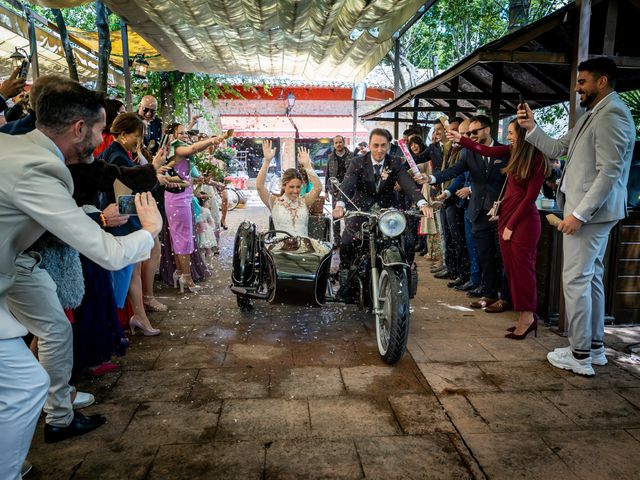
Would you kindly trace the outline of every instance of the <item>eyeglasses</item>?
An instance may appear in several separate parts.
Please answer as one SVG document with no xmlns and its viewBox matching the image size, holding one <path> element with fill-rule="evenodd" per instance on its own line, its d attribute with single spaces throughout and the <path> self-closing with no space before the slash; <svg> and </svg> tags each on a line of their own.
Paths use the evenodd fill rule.
<svg viewBox="0 0 640 480">
<path fill-rule="evenodd" d="M 143 113 L 146 113 L 144 114 L 151 112 L 153 114 L 155 114 L 157 110 L 156 109 L 146 108 L 148 107 L 143 107 Z"/>
<path fill-rule="evenodd" d="M 485 127 L 476 128 L 478 129 L 470 130 L 467 134 L 467 136 L 474 135 L 478 135 L 478 132 L 487 128 L 489 127 L 487 126 L 483 126 Z"/>
</svg>

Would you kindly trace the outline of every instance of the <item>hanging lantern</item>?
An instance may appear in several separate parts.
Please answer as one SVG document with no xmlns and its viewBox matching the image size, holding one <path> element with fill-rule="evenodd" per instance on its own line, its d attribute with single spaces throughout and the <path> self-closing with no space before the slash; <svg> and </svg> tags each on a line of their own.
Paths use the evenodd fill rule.
<svg viewBox="0 0 640 480">
<path fill-rule="evenodd" d="M 134 65 L 134 77 L 145 79 L 149 65 L 149 63 L 145 59 L 144 54 L 139 54 L 135 56 Z"/>
<path fill-rule="evenodd" d="M 14 52 L 13 52 L 9 58 L 12 63 L 13 69 L 17 68 L 21 66 L 23 61 L 28 60 L 29 60 L 29 58 L 25 51 L 23 49 L 16 47 Z"/>
</svg>

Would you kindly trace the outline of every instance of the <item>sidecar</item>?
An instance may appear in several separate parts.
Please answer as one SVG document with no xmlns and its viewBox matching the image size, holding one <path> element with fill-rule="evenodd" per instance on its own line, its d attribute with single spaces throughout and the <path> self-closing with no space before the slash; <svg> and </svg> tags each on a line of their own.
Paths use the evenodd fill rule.
<svg viewBox="0 0 640 480">
<path fill-rule="evenodd" d="M 325 303 L 331 256 L 331 249 L 329 243 L 331 219 L 327 217 L 310 215 L 308 229 L 309 237 L 294 237 L 284 232 L 274 230 L 270 220 L 270 229 L 264 232 L 258 232 L 255 224 L 245 220 L 238 229 L 235 238 L 231 290 L 236 296 L 238 305 L 242 311 L 252 310 L 252 299 L 261 299 L 273 303 L 301 304 L 321 307 Z"/>
</svg>

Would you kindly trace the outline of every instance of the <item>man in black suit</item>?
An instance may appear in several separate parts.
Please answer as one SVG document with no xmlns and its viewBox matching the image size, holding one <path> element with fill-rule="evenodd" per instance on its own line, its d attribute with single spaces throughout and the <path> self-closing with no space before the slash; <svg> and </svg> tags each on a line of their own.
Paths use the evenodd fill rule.
<svg viewBox="0 0 640 480">
<path fill-rule="evenodd" d="M 438 184 L 451 179 L 467 171 L 470 172 L 472 187 L 468 212 L 479 257 L 482 277 L 483 293 L 483 298 L 471 305 L 475 308 L 488 308 L 490 312 L 504 311 L 510 309 L 510 299 L 507 282 L 502 272 L 501 261 L 497 232 L 497 222 L 490 222 L 487 214 L 498 197 L 506 178 L 500 170 L 506 166 L 508 159 L 497 159 L 484 157 L 475 152 L 465 149 L 455 165 L 431 176 L 430 184 Z M 470 119 L 469 132 L 472 140 L 487 145 L 497 145 L 490 136 L 490 120 L 487 116 L 479 115 Z M 499 293 L 503 301 L 498 301 Z"/>
<path fill-rule="evenodd" d="M 157 101 L 155 97 L 151 95 L 144 95 L 141 100 L 138 109 L 138 114 L 143 120 L 145 125 L 144 140 L 144 145 L 153 156 L 157 152 L 162 138 L 162 121 L 157 115 Z"/>
<path fill-rule="evenodd" d="M 361 157 L 356 157 L 351 161 L 343 182 L 339 185 L 344 194 L 340 193 L 333 212 L 333 218 L 338 219 L 344 216 L 347 200 L 344 195 L 349 197 L 358 208 L 368 212 L 375 208 L 384 208 L 397 207 L 397 197 L 394 187 L 397 182 L 401 187 L 405 194 L 411 198 L 422 211 L 423 215 L 433 215 L 425 200 L 422 196 L 416 183 L 410 176 L 399 158 L 390 156 L 388 152 L 391 139 L 389 132 L 383 129 L 375 129 L 370 132 L 369 144 L 370 152 Z M 346 221 L 346 227 L 343 234 L 340 248 L 341 270 L 347 270 L 353 261 L 355 250 L 353 244 L 353 234 L 358 231 L 364 219 L 356 218 L 351 218 Z"/>
</svg>

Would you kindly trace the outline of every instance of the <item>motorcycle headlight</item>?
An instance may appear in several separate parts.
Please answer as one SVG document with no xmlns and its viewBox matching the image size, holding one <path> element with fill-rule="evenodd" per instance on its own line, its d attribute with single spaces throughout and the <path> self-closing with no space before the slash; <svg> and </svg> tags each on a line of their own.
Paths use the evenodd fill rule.
<svg viewBox="0 0 640 480">
<path fill-rule="evenodd" d="M 403 213 L 399 211 L 391 210 L 386 212 L 385 212 L 379 217 L 378 224 L 380 229 L 383 234 L 389 237 L 396 237 L 404 232 L 406 225 L 406 219 Z"/>
</svg>

